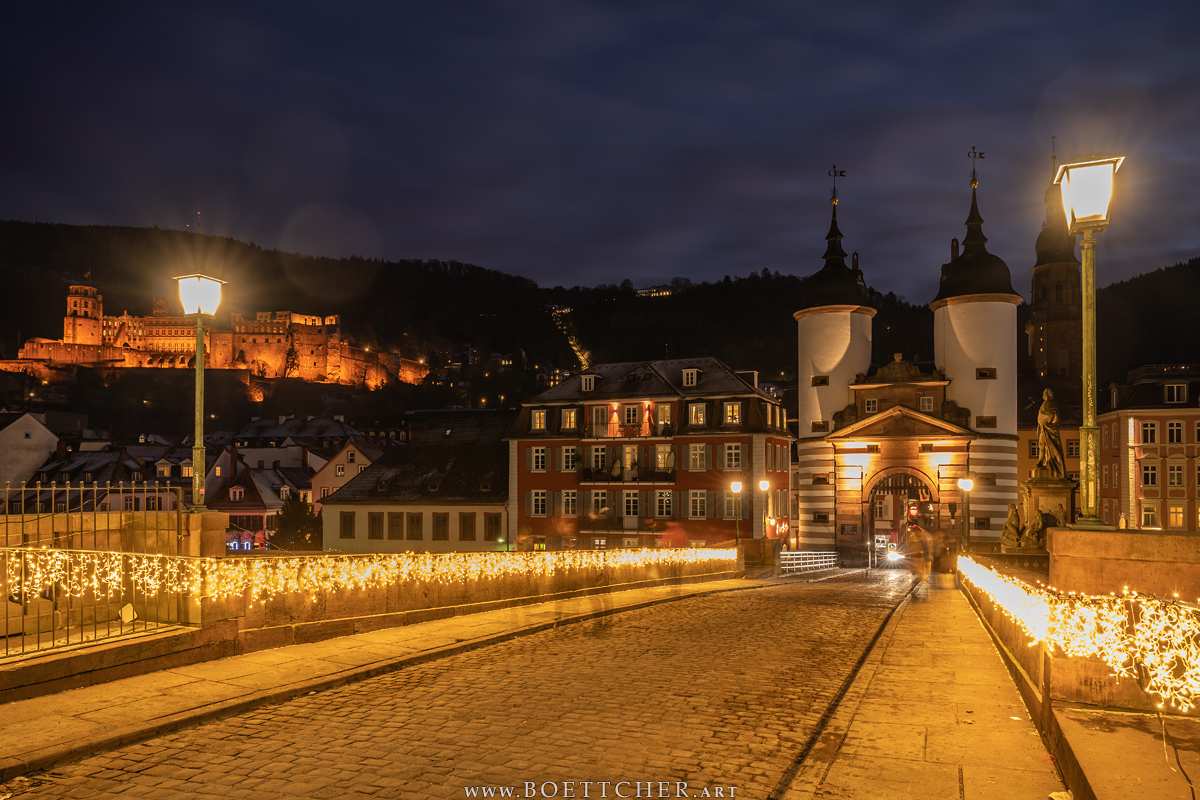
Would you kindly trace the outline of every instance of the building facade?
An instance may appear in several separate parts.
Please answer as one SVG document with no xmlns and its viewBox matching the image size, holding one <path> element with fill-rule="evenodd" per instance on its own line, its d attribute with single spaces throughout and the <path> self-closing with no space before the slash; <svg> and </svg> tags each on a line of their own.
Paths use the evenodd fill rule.
<svg viewBox="0 0 1200 800">
<path fill-rule="evenodd" d="M 921 528 L 959 532 L 980 543 L 998 542 L 1009 503 L 1017 502 L 1017 414 L 1016 306 L 1023 300 L 1014 292 L 1006 263 L 987 251 L 973 180 L 971 206 L 961 255 L 957 239 L 952 242 L 951 261 L 942 266 L 939 292 L 930 305 L 934 315 L 934 364 L 927 371 L 895 354 L 892 363 L 871 370 L 872 310 L 856 255 L 848 268 L 836 216 L 836 196 L 823 267 L 807 280 L 802 307 L 797 311 L 799 374 L 796 462 L 793 479 L 795 528 L 794 548 L 839 551 L 845 563 L 867 562 L 869 549 L 882 537 L 895 541 L 905 535 L 901 517 L 913 505 Z M 959 488 L 959 479 L 974 476 L 975 483 L 970 495 Z"/>
<path fill-rule="evenodd" d="M 620 547 L 701 546 L 731 543 L 740 538 L 785 538 L 790 524 L 787 496 L 791 441 L 782 404 L 757 387 L 757 372 L 736 373 L 715 358 L 695 358 L 594 365 L 525 403 L 509 431 L 509 496 L 512 502 L 508 533 L 522 549 L 600 549 Z"/>
<path fill-rule="evenodd" d="M 1108 409 L 1099 415 L 1100 511 L 1103 521 L 1127 529 L 1179 531 L 1200 531 L 1200 382 L 1200 365 L 1151 365 L 1130 372 L 1127 385 L 1111 385 L 1107 393 Z"/>
</svg>

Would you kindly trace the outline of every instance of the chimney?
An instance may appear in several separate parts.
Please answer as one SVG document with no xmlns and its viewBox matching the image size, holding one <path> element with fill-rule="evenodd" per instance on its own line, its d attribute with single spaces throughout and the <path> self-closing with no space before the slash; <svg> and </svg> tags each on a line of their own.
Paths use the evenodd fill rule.
<svg viewBox="0 0 1200 800">
<path fill-rule="evenodd" d="M 758 388 L 758 372 L 751 370 L 742 370 L 735 373 L 756 389 Z"/>
<path fill-rule="evenodd" d="M 953 238 L 951 244 L 951 261 L 956 260 L 959 256 L 959 242 L 957 238 Z"/>
<path fill-rule="evenodd" d="M 283 415 L 279 415 L 278 418 L 278 425 L 282 425 L 287 421 L 288 417 L 289 416 Z"/>
<path fill-rule="evenodd" d="M 344 415 L 334 415 L 333 418 L 335 421 L 344 423 Z"/>
</svg>

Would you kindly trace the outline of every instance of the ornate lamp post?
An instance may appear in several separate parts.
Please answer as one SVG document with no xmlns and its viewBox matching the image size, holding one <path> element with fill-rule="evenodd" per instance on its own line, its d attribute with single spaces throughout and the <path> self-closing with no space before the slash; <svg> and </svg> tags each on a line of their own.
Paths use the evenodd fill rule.
<svg viewBox="0 0 1200 800">
<path fill-rule="evenodd" d="M 959 489 L 963 492 L 964 502 L 962 521 L 962 534 L 961 539 L 963 543 L 964 552 L 969 552 L 971 543 L 970 524 L 970 494 L 974 486 L 974 480 L 970 477 L 959 479 L 957 483 Z"/>
<path fill-rule="evenodd" d="M 740 508 L 742 485 L 741 481 L 733 481 L 730 486 L 732 492 L 736 495 L 735 508 L 735 545 L 740 547 L 740 536 L 739 532 L 740 514 Z"/>
<path fill-rule="evenodd" d="M 192 494 L 192 505 L 194 509 L 203 509 L 205 505 L 205 469 L 206 465 L 204 439 L 204 340 L 202 323 L 204 316 L 214 316 L 221 299 L 221 286 L 226 282 L 200 274 L 193 274 L 175 278 L 179 283 L 180 296 L 185 315 L 196 317 L 196 338 L 195 425 L 192 464 L 193 489 Z"/>
<path fill-rule="evenodd" d="M 1081 516 L 1075 526 L 1085 528 L 1108 527 L 1098 515 L 1098 455 L 1095 291 L 1095 233 L 1105 230 L 1109 222 L 1109 213 L 1115 175 L 1125 157 L 1092 158 L 1065 164 L 1059 168 L 1055 180 L 1061 187 L 1064 211 L 1071 235 L 1082 234 L 1082 389 L 1083 423 L 1081 427 Z"/>
</svg>

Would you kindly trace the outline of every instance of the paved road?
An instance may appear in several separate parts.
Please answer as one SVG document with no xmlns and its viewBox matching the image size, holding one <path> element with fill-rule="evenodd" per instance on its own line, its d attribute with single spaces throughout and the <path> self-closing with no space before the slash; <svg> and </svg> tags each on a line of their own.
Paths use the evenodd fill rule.
<svg viewBox="0 0 1200 800">
<path fill-rule="evenodd" d="M 907 573 L 888 571 L 805 584 L 793 583 L 693 598 L 546 631 L 111 751 L 1 788 L 24 800 L 118 796 L 122 798 L 385 798 L 466 797 L 474 787 L 515 787 L 514 796 L 682 797 L 681 780 L 688 796 L 763 798 L 775 787 L 883 620 L 910 587 Z"/>
</svg>

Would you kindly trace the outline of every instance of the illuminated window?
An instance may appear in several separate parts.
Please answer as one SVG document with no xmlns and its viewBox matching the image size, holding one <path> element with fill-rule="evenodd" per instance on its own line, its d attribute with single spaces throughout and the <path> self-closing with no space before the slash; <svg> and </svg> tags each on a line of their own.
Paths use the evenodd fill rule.
<svg viewBox="0 0 1200 800">
<path fill-rule="evenodd" d="M 190 465 L 186 465 L 181 467 L 181 476 L 185 478 L 189 478 L 193 477 L 193 467 Z M 219 467 L 217 473 L 219 476 Z"/>
<path fill-rule="evenodd" d="M 920 399 L 920 411 L 924 413 L 932 413 L 934 409 L 934 397 L 922 396 Z"/>
<path fill-rule="evenodd" d="M 576 429 L 576 409 L 562 409 L 562 422 L 561 427 L 567 430 Z"/>
<path fill-rule="evenodd" d="M 865 406 L 865 413 L 870 414 L 878 413 L 878 399 L 867 399 L 864 404 Z"/>
<path fill-rule="evenodd" d="M 705 405 L 702 403 L 693 403 L 689 405 L 689 420 L 691 425 L 701 426 L 705 424 Z"/>
<path fill-rule="evenodd" d="M 1153 528 L 1158 527 L 1157 516 L 1157 507 L 1154 505 L 1144 505 L 1142 508 L 1142 528 Z"/>
<path fill-rule="evenodd" d="M 1142 465 L 1142 486 L 1157 486 L 1157 467 L 1154 465 Z"/>
<path fill-rule="evenodd" d="M 1156 431 L 1157 425 L 1153 422 L 1143 422 L 1141 426 L 1143 444 L 1152 444 L 1156 443 Z"/>
<path fill-rule="evenodd" d="M 640 424 L 640 407 L 636 405 L 627 405 L 623 407 L 623 419 L 625 425 L 635 425 Z"/>
<path fill-rule="evenodd" d="M 345 474 L 345 465 L 335 465 L 335 472 L 337 477 L 343 477 Z"/>
<path fill-rule="evenodd" d="M 672 408 L 670 404 L 663 403 L 656 406 L 657 419 L 660 425 L 670 425 L 672 420 Z"/>
<path fill-rule="evenodd" d="M 572 490 L 562 492 L 562 515 L 570 517 L 577 516 L 577 491 Z"/>
<path fill-rule="evenodd" d="M 532 411 L 531 418 L 531 430 L 546 430 L 546 411 L 543 409 L 536 409 Z"/>
<path fill-rule="evenodd" d="M 1183 422 L 1168 422 L 1168 444 L 1179 444 L 1183 443 Z"/>
<path fill-rule="evenodd" d="M 724 418 L 725 424 L 734 425 L 741 425 L 741 402 L 726 402 L 724 405 Z"/>
<path fill-rule="evenodd" d="M 1175 529 L 1181 529 L 1185 527 L 1184 518 L 1184 506 L 1180 505 L 1172 505 L 1168 507 L 1168 528 Z"/>
<path fill-rule="evenodd" d="M 1168 465 L 1168 486 L 1173 487 L 1182 487 L 1184 484 L 1184 469 L 1183 465 L 1173 465 Z"/>
<path fill-rule="evenodd" d="M 689 444 L 689 469 L 696 470 L 702 470 L 707 468 L 706 461 L 706 445 L 702 444 Z"/>
<path fill-rule="evenodd" d="M 668 518 L 673 515 L 672 502 L 672 492 L 668 491 L 658 491 L 655 493 L 656 511 L 656 516 L 662 518 Z"/>
<path fill-rule="evenodd" d="M 706 492 L 702 490 L 693 490 L 689 492 L 689 517 L 693 519 L 698 519 L 705 518 L 707 514 L 706 497 Z"/>
<path fill-rule="evenodd" d="M 654 449 L 654 467 L 656 471 L 662 472 L 675 468 L 671 458 L 672 450 L 672 445 L 656 445 Z"/>
</svg>

